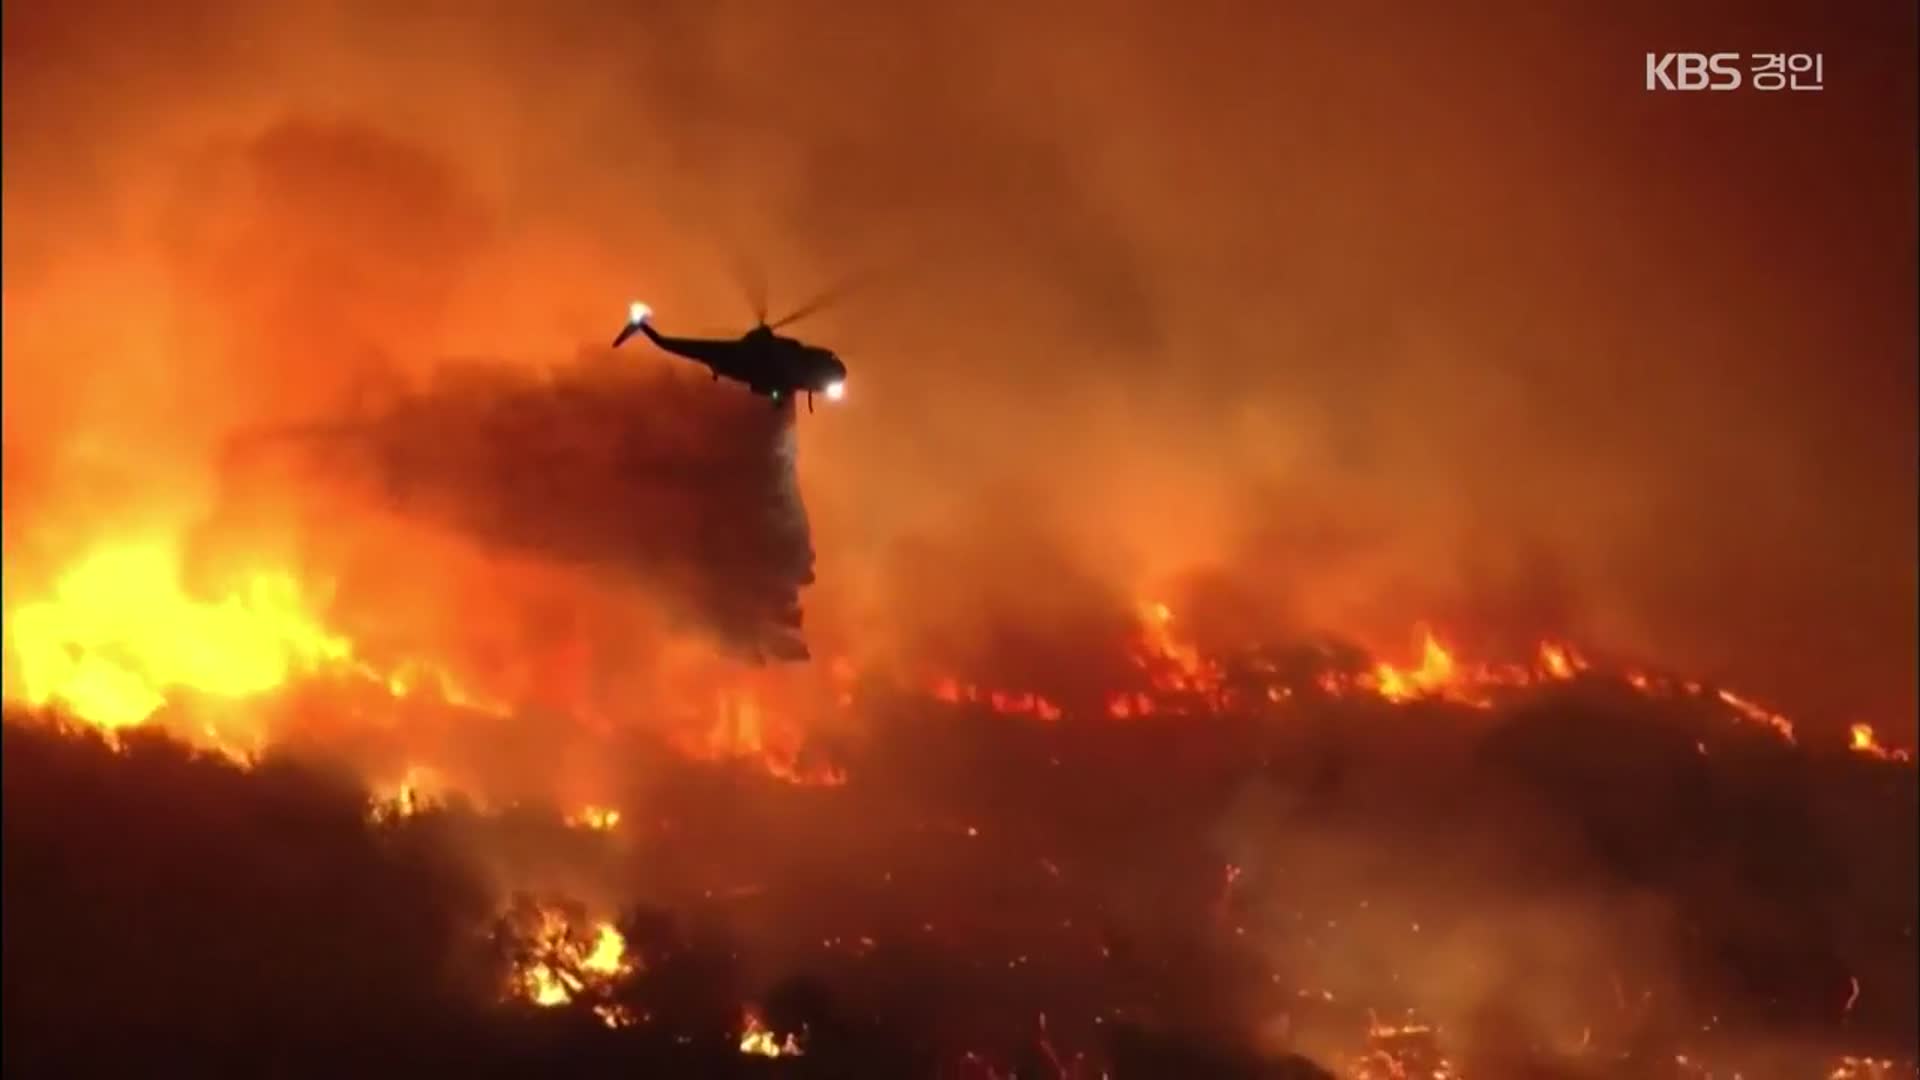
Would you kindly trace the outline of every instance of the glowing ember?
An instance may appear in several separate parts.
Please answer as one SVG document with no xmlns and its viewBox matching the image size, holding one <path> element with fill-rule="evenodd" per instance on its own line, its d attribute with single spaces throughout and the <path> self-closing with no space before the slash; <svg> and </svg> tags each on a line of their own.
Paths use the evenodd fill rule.
<svg viewBox="0 0 1920 1080">
<path fill-rule="evenodd" d="M 783 1039 L 765 1027 L 754 1012 L 748 1011 L 745 1016 L 738 1046 L 741 1054 L 772 1058 L 802 1056 L 804 1051 L 794 1035 L 789 1032 Z"/>
<path fill-rule="evenodd" d="M 646 1018 L 643 1014 L 637 1014 L 625 1005 L 616 1004 L 596 1004 L 592 1010 L 606 1027 L 617 1029 L 632 1027 Z"/>
<path fill-rule="evenodd" d="M 1542 666 L 1549 677 L 1559 680 L 1571 679 L 1579 671 L 1584 669 L 1585 665 L 1583 661 L 1564 646 L 1554 643 L 1549 642 L 1541 644 L 1539 652 Z"/>
<path fill-rule="evenodd" d="M 1853 752 L 1881 760 L 1904 761 L 1910 760 L 1910 752 L 1900 749 L 1890 749 L 1881 745 L 1872 726 L 1864 723 L 1856 723 L 1850 726 L 1850 748 Z"/>
<path fill-rule="evenodd" d="M 1366 1053 L 1347 1063 L 1346 1080 L 1456 1080 L 1460 1075 L 1457 1069 L 1441 1052 L 1438 1027 L 1409 1020 L 1400 1024 L 1384 1024 L 1370 1016 Z"/>
<path fill-rule="evenodd" d="M 1058 720 L 1063 714 L 1063 710 L 1044 696 L 1029 691 L 985 690 L 974 684 L 962 682 L 952 676 L 944 676 L 932 682 L 931 693 L 935 699 L 947 704 L 981 705 L 997 714 L 1009 716 L 1028 716 L 1047 722 Z"/>
<path fill-rule="evenodd" d="M 589 829 L 599 831 L 610 831 L 618 825 L 621 819 L 621 812 L 616 809 L 594 806 L 587 806 L 577 813 L 569 816 L 565 819 L 567 824 L 572 827 Z"/>
<path fill-rule="evenodd" d="M 1827 1080 L 1889 1080 L 1898 1075 L 1903 1075 L 1892 1059 L 1846 1056 L 1840 1059 L 1826 1075 Z M 1908 1070 L 1903 1074 L 1911 1076 L 1912 1072 Z"/>
<path fill-rule="evenodd" d="M 1744 718 L 1772 729 L 1790 744 L 1795 741 L 1794 725 L 1785 717 L 1722 688 L 1717 695 L 1720 700 Z"/>
</svg>

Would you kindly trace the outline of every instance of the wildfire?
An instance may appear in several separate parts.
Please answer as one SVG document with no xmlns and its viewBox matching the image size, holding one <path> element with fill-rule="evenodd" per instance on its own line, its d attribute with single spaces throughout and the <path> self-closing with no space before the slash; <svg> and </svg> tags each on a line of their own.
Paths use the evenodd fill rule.
<svg viewBox="0 0 1920 1080">
<path fill-rule="evenodd" d="M 1850 748 L 1853 752 L 1877 759 L 1905 762 L 1911 760 L 1910 753 L 1903 749 L 1888 749 L 1881 744 L 1872 726 L 1865 723 L 1856 723 L 1850 726 Z"/>
<path fill-rule="evenodd" d="M 1897 1077 L 1911 1077 L 1916 1075 L 1914 1061 L 1898 1062 L 1894 1059 L 1855 1055 L 1842 1055 L 1818 1075 L 1827 1080 L 1893 1080 Z M 1729 1076 L 1736 1080 L 1743 1075 L 1739 1070 L 1725 1067 L 1724 1063 L 1709 1061 L 1696 1054 L 1681 1053 L 1674 1056 L 1673 1061 L 1677 1075 L 1712 1080 L 1721 1076 Z"/>
<path fill-rule="evenodd" d="M 1144 606 L 1140 622 L 1140 649 L 1135 656 L 1136 664 L 1150 671 L 1154 686 L 1159 690 L 1197 694 L 1211 701 L 1217 701 L 1224 681 L 1224 672 L 1219 664 L 1203 656 L 1197 646 L 1177 636 L 1174 631 L 1174 613 L 1165 603 L 1155 601 Z"/>
<path fill-rule="evenodd" d="M 1410 1020 L 1399 1024 L 1384 1024 L 1370 1014 L 1367 1036 L 1367 1051 L 1356 1060 L 1349 1062 L 1346 1072 L 1348 1080 L 1457 1080 L 1461 1073 L 1441 1052 L 1438 1027 Z"/>
<path fill-rule="evenodd" d="M 513 711 L 506 703 L 477 693 L 457 680 L 443 668 L 417 659 L 402 661 L 382 678 L 369 664 L 356 665 L 358 673 L 383 682 L 386 690 L 394 699 L 405 699 L 418 696 L 423 688 L 430 688 L 433 696 L 438 700 L 473 711 L 503 716 Z"/>
<path fill-rule="evenodd" d="M 472 712 L 510 717 L 514 707 L 454 676 L 446 666 L 416 654 L 378 663 L 360 655 L 352 638 L 323 622 L 316 597 L 327 592 L 284 570 L 258 570 L 231 577 L 232 588 L 210 597 L 197 594 L 184 578 L 181 545 L 168 539 L 151 539 L 101 546 L 70 565 L 43 595 L 10 607 L 6 620 L 9 699 L 36 709 L 46 708 L 109 735 L 163 719 L 173 733 L 244 764 L 256 758 L 265 741 L 257 714 L 249 714 L 242 730 L 228 731 L 222 722 L 239 712 L 211 707 L 221 702 L 251 702 L 291 689 L 305 680 L 327 679 L 385 702 L 429 701 Z M 719 691 L 710 724 L 676 740 L 683 751 L 700 758 L 753 761 L 775 776 L 796 784 L 833 786 L 846 782 L 844 772 L 824 763 L 802 762 L 800 729 L 772 721 L 754 689 L 729 687 Z M 404 781 L 374 794 L 374 816 L 383 820 L 409 816 L 433 805 L 442 792 L 430 769 L 416 767 Z M 619 810 L 588 806 L 571 823 L 602 831 L 618 825 Z"/>
<path fill-rule="evenodd" d="M 567 817 L 564 822 L 571 827 L 591 829 L 597 831 L 610 831 L 618 825 L 622 816 L 619 810 L 610 808 L 595 806 L 587 806 L 578 812 Z"/>
<path fill-rule="evenodd" d="M 347 640 L 324 629 L 309 611 L 296 579 L 283 573 L 255 573 L 220 600 L 210 602 L 193 596 L 181 580 L 179 554 L 169 543 L 147 542 L 100 549 L 59 577 L 48 599 L 16 608 L 7 624 L 27 704 L 62 706 L 79 719 L 109 732 L 145 723 L 183 689 L 220 698 L 249 698 L 282 686 L 294 672 L 349 660 L 352 651 Z"/>
<path fill-rule="evenodd" d="M 590 993 L 601 997 L 612 983 L 635 972 L 637 963 L 627 955 L 626 939 L 610 922 L 599 921 L 583 932 L 557 907 L 536 904 L 524 932 L 527 938 L 509 979 L 508 996 L 542 1007 L 563 1006 Z M 602 1001 L 596 1011 L 609 1026 L 626 1026 L 635 1021 L 630 1011 Z"/>
<path fill-rule="evenodd" d="M 738 1046 L 740 1054 L 772 1058 L 802 1056 L 805 1051 L 793 1033 L 788 1033 L 783 1039 L 764 1026 L 758 1016 L 749 1009 L 745 1014 Z"/>
<path fill-rule="evenodd" d="M 1120 691 L 1107 697 L 1106 714 L 1116 719 L 1144 718 L 1163 712 L 1187 713 L 1197 704 L 1200 712 L 1218 712 L 1232 706 L 1224 667 L 1204 654 L 1195 644 L 1179 636 L 1174 629 L 1175 616 L 1168 604 L 1153 600 L 1139 606 L 1136 613 L 1136 630 L 1130 646 L 1130 661 L 1145 676 L 1149 690 Z"/>
<path fill-rule="evenodd" d="M 432 769 L 421 766 L 413 766 L 408 768 L 400 782 L 386 790 L 376 789 L 370 797 L 369 818 L 377 823 L 388 823 L 415 816 L 443 805 L 446 789 L 440 777 Z"/>
<path fill-rule="evenodd" d="M 1492 708 L 1494 692 L 1574 679 L 1589 668 L 1587 663 L 1572 647 L 1556 642 L 1542 642 L 1534 664 L 1465 664 L 1431 631 L 1422 629 L 1418 664 L 1404 667 L 1381 659 L 1362 671 L 1323 670 L 1309 684 L 1327 696 L 1371 695 L 1397 705 L 1431 698 L 1479 708 Z M 1229 676 L 1229 665 L 1201 653 L 1196 646 L 1173 633 L 1174 615 L 1165 603 L 1154 602 L 1142 606 L 1133 663 L 1148 674 L 1149 689 L 1118 692 L 1106 699 L 1106 714 L 1119 720 L 1190 710 L 1186 703 L 1197 701 L 1203 711 L 1218 712 L 1233 707 L 1238 688 Z M 1293 700 L 1299 687 L 1274 683 L 1254 689 L 1253 697 L 1276 705 Z M 1271 664 L 1255 663 L 1255 669 L 1271 674 Z"/>
<path fill-rule="evenodd" d="M 1882 183 L 1901 183 L 1876 97 L 1911 71 L 1883 42 L 1892 7 L 1745 36 L 1782 42 L 1837 61 L 1834 95 L 1777 94 L 1709 119 L 1637 90 L 1635 43 L 1724 40 L 1629 8 L 1619 30 L 1552 12 L 1512 25 L 1398 20 L 1383 32 L 1341 11 L 1133 12 L 1095 24 L 1013 8 L 934 20 L 804 11 L 469 9 L 457 25 L 375 5 L 267 5 L 199 17 L 251 48 L 203 47 L 176 9 L 15 4 L 7 131 L 7 371 L 6 734 L 7 1059 L 63 1074 L 433 1061 L 445 1072 L 815 1073 L 1077 1080 L 1242 1073 L 1375 1080 L 1705 1074 L 1702 1053 L 1826 1080 L 1884 1080 L 1915 1047 L 1914 728 L 1874 707 L 1822 717 L 1811 701 L 1879 702 L 1912 564 L 1888 562 L 1881 451 L 1914 430 L 1890 411 L 1886 284 Z M 692 334 L 744 284 L 758 325 L 737 343 L 673 344 L 635 301 L 620 337 L 591 310 L 623 273 Z M 812 403 L 832 345 L 880 385 L 821 417 Z M 1766 156 L 1785 168 L 1726 193 L 1725 165 Z M 766 286 L 841 281 L 774 313 Z"/>
<path fill-rule="evenodd" d="M 1557 680 L 1565 680 L 1573 678 L 1576 673 L 1584 669 L 1585 665 L 1583 661 L 1566 647 L 1552 642 L 1547 642 L 1540 645 L 1540 660 L 1548 676 Z"/>
<path fill-rule="evenodd" d="M 413 656 L 382 668 L 356 655 L 354 643 L 317 616 L 313 589 L 284 571 L 256 571 L 233 577 L 228 591 L 211 599 L 197 594 L 185 583 L 179 544 L 151 539 L 96 548 L 57 577 L 47 595 L 12 609 L 6 623 L 20 694 L 31 707 L 55 707 L 109 734 L 148 722 L 184 697 L 239 701 L 272 693 L 303 677 L 327 674 L 362 680 L 392 701 L 427 696 L 463 708 L 507 716 L 511 708 L 461 684 L 444 667 Z M 1589 663 L 1567 643 L 1543 641 L 1529 663 L 1468 663 L 1429 629 L 1421 629 L 1416 662 L 1403 665 L 1381 659 L 1357 670 L 1325 670 L 1302 684 L 1244 685 L 1232 662 L 1209 656 L 1180 632 L 1174 612 L 1165 602 L 1149 601 L 1138 606 L 1128 656 L 1145 681 L 1107 695 L 1102 710 L 1115 719 L 1222 713 L 1241 695 L 1281 706 L 1314 687 L 1332 696 L 1370 695 L 1393 705 L 1432 700 L 1490 709 L 1502 694 L 1589 675 Z M 772 714 L 765 693 L 753 686 L 725 685 L 711 691 L 709 719 L 692 719 L 675 741 L 683 752 L 705 759 L 749 762 L 794 785 L 838 786 L 848 779 L 839 767 L 804 757 L 804 727 Z M 947 675 L 924 684 L 933 700 L 1047 722 L 1060 721 L 1069 708 L 1035 690 L 985 687 Z M 1701 697 L 1791 743 L 1796 729 L 1788 717 L 1734 692 L 1627 670 L 1617 677 L 1644 695 Z M 243 762 L 258 754 L 260 731 L 227 731 L 199 710 L 183 735 Z M 387 819 L 419 813 L 438 797 L 424 769 L 376 799 L 375 816 Z M 1872 727 L 1860 722 L 1851 728 L 1850 750 L 1876 760 L 1906 762 L 1910 753 L 1881 745 Z M 604 832 L 619 824 L 619 810 L 587 806 L 568 823 Z M 832 664 L 827 677 L 843 703 L 858 672 L 844 658 Z"/>
<path fill-rule="evenodd" d="M 933 682 L 930 692 L 935 699 L 947 704 L 981 705 L 998 714 L 1010 716 L 1029 716 L 1048 722 L 1059 720 L 1064 710 L 1044 696 L 1029 691 L 985 690 L 974 684 L 963 682 L 951 676 L 943 676 Z"/>
<path fill-rule="evenodd" d="M 1417 669 L 1403 670 L 1383 661 L 1377 665 L 1374 674 L 1374 687 L 1383 698 L 1398 703 L 1452 689 L 1456 690 L 1457 666 L 1451 654 L 1428 632 L 1423 632 L 1422 661 Z"/>
<path fill-rule="evenodd" d="M 1310 687 L 1331 698 L 1374 697 L 1396 706 L 1432 700 L 1479 709 L 1491 709 L 1516 692 L 1597 676 L 1590 661 L 1568 643 L 1550 640 L 1541 642 L 1528 663 L 1465 662 L 1430 629 L 1420 629 L 1419 662 L 1404 666 L 1380 659 L 1361 669 L 1323 669 L 1299 686 L 1270 681 L 1265 685 L 1240 685 L 1240 674 L 1231 664 L 1209 657 L 1174 632 L 1174 614 L 1166 604 L 1154 601 L 1140 606 L 1130 658 L 1147 675 L 1146 687 L 1111 692 L 1104 700 L 1103 713 L 1117 720 L 1228 711 L 1241 696 L 1278 706 L 1298 701 L 1298 691 Z M 1647 698 L 1681 697 L 1715 702 L 1736 720 L 1763 728 L 1790 745 L 1797 743 L 1796 727 L 1787 716 L 1727 689 L 1627 669 L 1609 676 Z M 982 707 L 1002 715 L 1058 720 L 1066 711 L 1043 694 L 1028 690 L 988 690 L 950 675 L 927 681 L 925 693 L 944 704 Z M 1882 747 L 1869 724 L 1854 724 L 1850 739 L 1853 752 L 1887 761 L 1910 762 L 1909 751 Z M 1272 663 L 1256 661 L 1247 665 L 1256 676 L 1274 674 Z"/>
<path fill-rule="evenodd" d="M 1889 1080 L 1897 1074 L 1896 1064 L 1892 1059 L 1846 1056 L 1841 1058 L 1827 1074 L 1827 1080 Z"/>
<path fill-rule="evenodd" d="M 845 772 L 832 764 L 803 762 L 803 741 L 796 727 L 770 724 L 759 695 L 749 689 L 729 690 L 716 694 L 715 721 L 701 733 L 677 740 L 681 751 L 700 759 L 748 761 L 760 765 L 771 775 L 795 785 L 839 787 L 848 781 Z"/>
<path fill-rule="evenodd" d="M 244 764 L 256 757 L 264 735 L 255 719 L 236 732 L 223 722 L 237 711 L 212 709 L 208 705 L 259 700 L 307 678 L 338 677 L 396 700 L 424 695 L 469 710 L 505 715 L 507 707 L 468 690 L 442 666 L 413 657 L 384 668 L 358 656 L 352 639 L 326 625 L 316 611 L 315 590 L 285 570 L 255 570 L 235 576 L 233 586 L 215 600 L 197 595 L 184 580 L 179 545 L 162 539 L 99 547 L 62 572 L 45 597 L 13 607 L 6 620 L 9 672 L 17 665 L 18 700 L 33 708 L 52 708 L 111 737 L 165 715 L 174 733 Z M 194 702 L 191 718 L 168 709 Z"/>
<path fill-rule="evenodd" d="M 1796 742 L 1794 725 L 1786 717 L 1739 696 L 1730 691 L 1722 689 L 1717 692 L 1717 697 L 1737 714 L 1751 721 L 1772 729 L 1788 743 Z"/>
<path fill-rule="evenodd" d="M 1588 662 L 1569 646 L 1552 640 L 1539 644 L 1533 664 L 1462 663 L 1429 629 L 1421 628 L 1421 659 L 1416 667 L 1400 667 L 1383 660 L 1354 680 L 1353 684 L 1392 703 L 1402 704 L 1430 698 L 1483 709 L 1494 707 L 1496 693 L 1572 680 L 1588 670 Z M 1321 681 L 1321 689 L 1338 694 L 1350 692 L 1350 687 L 1337 679 Z"/>
<path fill-rule="evenodd" d="M 60 706 L 108 734 L 146 723 L 184 693 L 240 700 L 270 694 L 308 674 L 345 673 L 390 701 L 428 693 L 450 703 L 483 707 L 440 668 L 417 659 L 382 671 L 356 656 L 351 640 L 324 627 L 293 575 L 256 572 L 217 601 L 195 597 L 183 582 L 176 550 L 163 543 L 98 551 L 61 576 L 47 598 L 12 610 L 6 623 L 28 704 Z M 1417 661 L 1402 665 L 1375 659 L 1282 681 L 1274 669 L 1211 656 L 1176 633 L 1172 610 L 1156 603 L 1143 606 L 1128 654 L 1144 677 L 1137 687 L 1107 696 L 1104 712 L 1118 718 L 1223 711 L 1238 700 L 1298 703 L 1309 684 L 1337 697 L 1365 696 L 1395 706 L 1430 700 L 1483 709 L 1516 692 L 1579 679 L 1610 679 L 1645 696 L 1686 698 L 1793 744 L 1796 728 L 1786 716 L 1730 690 L 1631 670 L 1602 675 L 1572 646 L 1548 640 L 1517 664 L 1466 660 L 1431 630 L 1420 630 Z M 613 923 L 580 918 L 557 906 L 535 905 L 522 915 L 521 947 L 506 976 L 506 997 L 546 1009 L 574 1005 L 610 1028 L 627 1028 L 648 1018 L 612 999 L 618 983 L 642 967 Z M 794 784 L 832 786 L 847 783 L 843 770 L 805 757 L 804 727 L 768 706 L 776 697 L 753 685 L 717 687 L 677 743 L 691 757 L 748 762 Z M 1433 1025 L 1373 1021 L 1362 1052 L 1346 1063 L 1349 1080 L 1457 1077 Z M 1050 723 L 1062 719 L 1068 709 L 1037 691 L 987 689 L 947 676 L 922 685 L 932 699 Z M 375 787 L 369 812 L 374 821 L 391 822 L 431 811 L 452 794 L 445 777 L 428 765 L 412 765 L 392 784 Z M 741 1055 L 772 1058 L 804 1055 L 806 1032 L 778 1034 L 748 1010 L 737 1039 Z M 1909 762 L 1909 751 L 1883 746 L 1871 725 L 1856 722 L 1849 731 L 1850 752 L 1880 761 Z M 565 817 L 567 826 L 605 832 L 622 825 L 621 809 L 588 803 Z M 1850 1057 L 1832 1070 L 1830 1080 L 1888 1076 L 1886 1062 Z M 1224 924 L 1244 872 L 1237 864 L 1225 864 L 1216 908 Z M 826 677 L 843 691 L 860 673 L 844 660 L 833 663 Z M 1851 1011 L 1860 991 L 1856 981 L 1845 1009 Z M 1060 869 L 1043 858 L 1042 865 L 1057 879 Z"/>
</svg>

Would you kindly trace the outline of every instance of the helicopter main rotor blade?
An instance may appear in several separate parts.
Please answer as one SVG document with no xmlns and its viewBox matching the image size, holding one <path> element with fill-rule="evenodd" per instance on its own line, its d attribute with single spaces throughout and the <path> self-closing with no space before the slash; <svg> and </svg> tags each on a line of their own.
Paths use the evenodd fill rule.
<svg viewBox="0 0 1920 1080">
<path fill-rule="evenodd" d="M 765 325 L 768 313 L 768 294 L 766 277 L 756 262 L 735 251 L 729 260 L 730 268 L 738 286 L 751 306 L 756 323 Z"/>
<path fill-rule="evenodd" d="M 769 329 L 778 329 L 814 314 L 838 302 L 868 283 L 875 274 L 870 272 L 850 275 L 831 287 L 769 325 Z"/>
</svg>

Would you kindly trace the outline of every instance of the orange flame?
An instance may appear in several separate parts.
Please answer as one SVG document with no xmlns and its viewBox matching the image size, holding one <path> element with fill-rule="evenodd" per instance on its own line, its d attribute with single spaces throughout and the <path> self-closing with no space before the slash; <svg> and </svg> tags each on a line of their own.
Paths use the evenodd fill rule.
<svg viewBox="0 0 1920 1080">
<path fill-rule="evenodd" d="M 1382 660 L 1356 675 L 1337 670 L 1320 671 L 1311 683 L 1328 696 L 1372 695 L 1395 705 L 1436 699 L 1480 709 L 1493 708 L 1500 694 L 1591 676 L 1592 666 L 1573 646 L 1554 640 L 1541 641 L 1530 664 L 1464 663 L 1430 629 L 1421 629 L 1419 664 L 1405 667 Z M 1195 696 L 1205 712 L 1221 712 L 1233 705 L 1223 665 L 1173 633 L 1174 614 L 1165 603 L 1148 601 L 1139 607 L 1133 661 L 1148 674 L 1148 688 L 1113 692 L 1104 699 L 1104 713 L 1113 719 L 1126 720 L 1187 712 Z M 1644 696 L 1705 698 L 1716 702 L 1738 719 L 1762 727 L 1790 745 L 1797 741 L 1795 725 L 1788 717 L 1727 689 L 1712 689 L 1696 680 L 1679 680 L 1628 669 L 1612 676 Z M 1042 695 L 1028 691 L 985 690 L 949 675 L 929 681 L 927 691 L 935 700 L 952 705 L 981 705 L 1004 715 L 1034 715 L 1051 722 L 1064 711 Z M 1881 747 L 1868 725 L 1855 725 L 1851 736 L 1853 751 L 1885 760 L 1909 761 L 1908 751 Z M 1276 705 L 1294 700 L 1296 687 L 1276 684 L 1256 689 L 1256 697 Z M 1273 667 L 1254 664 L 1255 670 L 1271 672 Z"/>
<path fill-rule="evenodd" d="M 785 724 L 772 724 L 758 694 L 749 688 L 720 690 L 716 695 L 715 721 L 706 731 L 677 740 L 682 752 L 706 760 L 748 761 L 759 764 L 772 776 L 797 785 L 837 787 L 848 782 L 844 770 L 830 764 L 804 764 L 801 757 L 802 740 L 796 728 Z"/>
<path fill-rule="evenodd" d="M 743 1027 L 738 1046 L 739 1052 L 748 1055 L 772 1058 L 802 1056 L 804 1051 L 794 1034 L 789 1033 L 782 1039 L 764 1026 L 758 1016 L 748 1010 L 744 1017 Z"/>
<path fill-rule="evenodd" d="M 1456 664 L 1452 656 L 1429 631 L 1423 631 L 1422 657 L 1419 667 L 1410 671 L 1399 669 L 1384 661 L 1375 666 L 1373 686 L 1384 699 L 1398 703 L 1433 695 L 1451 688 L 1457 678 Z"/>
<path fill-rule="evenodd" d="M 1850 748 L 1853 752 L 1881 760 L 1898 761 L 1904 762 L 1910 760 L 1910 753 L 1903 749 L 1889 749 L 1880 743 L 1873 727 L 1865 723 L 1855 723 L 1850 726 Z"/>
<path fill-rule="evenodd" d="M 370 799 L 369 818 L 376 823 L 391 823 L 429 811 L 443 805 L 446 788 L 435 770 L 421 766 L 411 766 L 406 771 L 401 781 L 387 790 L 376 788 Z"/>
<path fill-rule="evenodd" d="M 1794 725 L 1783 715 L 1774 712 L 1722 688 L 1717 694 L 1718 698 L 1742 717 L 1772 729 L 1790 744 L 1796 742 Z"/>
<path fill-rule="evenodd" d="M 637 969 L 635 961 L 628 956 L 624 937 L 610 922 L 597 922 L 588 937 L 573 928 L 565 914 L 551 907 L 542 907 L 525 962 L 512 973 L 508 987 L 509 995 L 542 1007 L 555 1007 L 567 1004 L 590 989 L 600 989 Z M 632 1022 L 625 1010 L 611 1010 L 612 1016 L 602 1012 L 601 1019 L 613 1027 Z"/>
<path fill-rule="evenodd" d="M 598 806 L 587 806 L 578 812 L 565 818 L 565 823 L 570 827 L 591 829 L 597 831 L 611 831 L 620 823 L 622 816 L 620 810 Z"/>
<path fill-rule="evenodd" d="M 1046 722 L 1058 720 L 1063 714 L 1063 710 L 1044 696 L 1029 691 L 985 690 L 972 683 L 965 683 L 951 676 L 941 676 L 933 681 L 929 692 L 936 700 L 949 705 L 983 705 L 991 711 L 1005 716 L 1030 716 Z"/>
<path fill-rule="evenodd" d="M 249 698 L 282 686 L 293 673 L 351 660 L 350 643 L 323 628 L 308 610 L 296 580 L 285 574 L 257 573 L 217 603 L 196 598 L 182 585 L 178 552 L 168 543 L 151 541 L 100 549 L 59 577 L 48 599 L 18 607 L 8 620 L 9 641 L 28 705 L 61 705 L 79 719 L 108 732 L 142 724 L 168 703 L 170 695 L 185 690 L 222 698 Z"/>
</svg>

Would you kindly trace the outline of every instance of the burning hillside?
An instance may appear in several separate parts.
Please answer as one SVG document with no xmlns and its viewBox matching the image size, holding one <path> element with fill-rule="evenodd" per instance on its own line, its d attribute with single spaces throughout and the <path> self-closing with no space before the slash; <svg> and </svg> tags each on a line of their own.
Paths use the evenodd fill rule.
<svg viewBox="0 0 1920 1080">
<path fill-rule="evenodd" d="M 220 605 L 166 607 L 168 651 L 126 640 L 31 637 L 82 624 L 78 586 L 16 616 L 15 640 L 66 659 L 56 678 L 37 668 L 41 712 L 11 714 L 5 762 L 9 1064 L 71 1060 L 106 1030 L 192 1061 L 349 1060 L 365 1039 L 444 1068 L 505 1058 L 565 1068 L 625 1062 L 717 1074 L 789 1062 L 797 1074 L 1004 1076 L 1207 1075 L 1910 1075 L 1914 1041 L 1915 771 L 1867 728 L 1821 743 L 1732 690 L 1596 661 L 1561 643 L 1505 663 L 1465 661 L 1429 632 L 1403 665 L 1332 645 L 1203 652 L 1167 604 L 1142 604 L 1112 648 L 1132 674 L 1086 701 L 1060 685 L 1001 686 L 987 673 L 863 670 L 845 659 L 767 684 L 764 670 L 706 671 L 708 709 L 668 727 L 613 719 L 597 728 L 518 709 L 494 687 L 370 664 L 350 640 L 300 615 L 291 590 L 259 586 Z M 592 785 L 527 785 L 502 753 L 595 764 Z M 143 914 L 96 927 L 104 903 Z"/>
<path fill-rule="evenodd" d="M 15 0 L 4 5 L 2 737 L 6 1075 L 122 1073 L 1142 1077 L 1910 1077 L 1917 1049 L 1914 419 L 1912 213 L 1913 5 L 1788 4 L 1742 22 L 1667 3 L 1588 21 L 1530 6 L 1472 25 L 1431 4 L 1377 16 L 1283 5 L 1133 6 L 566 4 L 484 6 Z M 636 296 L 689 337 L 738 337 L 756 308 L 728 286 L 738 262 L 779 302 L 866 265 L 897 269 L 803 327 L 849 369 L 843 399 L 796 417 L 641 339 L 604 349 Z M 1642 52 L 1685 45 L 1818 51 L 1830 79 L 1821 92 L 1678 95 L 1637 90 Z"/>
</svg>

